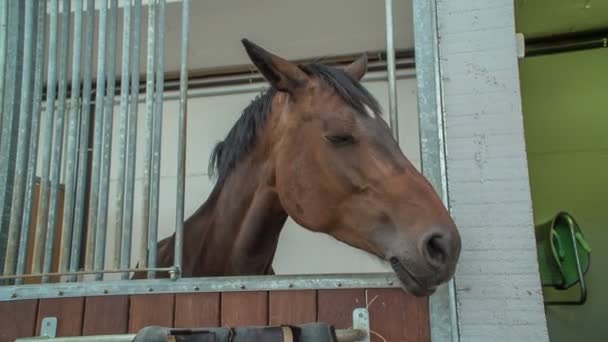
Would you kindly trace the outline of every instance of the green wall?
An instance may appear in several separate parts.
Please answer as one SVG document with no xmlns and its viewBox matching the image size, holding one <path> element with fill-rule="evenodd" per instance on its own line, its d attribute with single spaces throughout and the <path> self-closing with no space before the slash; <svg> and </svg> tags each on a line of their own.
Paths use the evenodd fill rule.
<svg viewBox="0 0 608 342">
<path fill-rule="evenodd" d="M 583 342 L 608 341 L 608 107 L 608 48 L 587 51 L 523 59 L 520 64 L 522 98 L 534 216 L 536 224 L 548 220 L 560 210 L 565 210 L 574 215 L 592 248 L 590 269 L 586 276 L 589 291 L 587 303 L 582 306 L 547 306 L 546 311 L 551 342 L 579 341 Z M 561 294 L 551 290 L 545 290 L 545 298 L 558 298 Z M 569 292 L 569 298 L 576 298 L 577 292 Z"/>
</svg>

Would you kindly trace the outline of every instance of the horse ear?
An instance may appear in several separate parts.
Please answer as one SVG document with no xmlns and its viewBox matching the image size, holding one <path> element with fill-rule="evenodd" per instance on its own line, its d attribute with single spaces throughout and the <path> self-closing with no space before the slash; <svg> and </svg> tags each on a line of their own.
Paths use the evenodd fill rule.
<svg viewBox="0 0 608 342">
<path fill-rule="evenodd" d="M 345 67 L 344 71 L 349 74 L 354 78 L 357 80 L 361 80 L 367 71 L 367 65 L 368 61 L 367 56 L 366 54 L 362 54 L 362 55 L 346 67 Z"/>
<path fill-rule="evenodd" d="M 265 50 L 247 39 L 242 39 L 242 42 L 250 59 L 271 85 L 279 91 L 291 92 L 297 88 L 302 86 L 308 81 L 308 76 L 296 65 L 288 61 Z"/>
</svg>

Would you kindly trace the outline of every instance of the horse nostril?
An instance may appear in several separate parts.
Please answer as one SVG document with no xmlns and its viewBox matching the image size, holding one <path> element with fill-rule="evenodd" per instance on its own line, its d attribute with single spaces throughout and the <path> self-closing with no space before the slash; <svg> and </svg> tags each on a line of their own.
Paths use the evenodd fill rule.
<svg viewBox="0 0 608 342">
<path fill-rule="evenodd" d="M 449 248 L 449 243 L 447 238 L 443 235 L 435 234 L 431 234 L 427 239 L 423 246 L 423 252 L 426 258 L 430 264 L 436 267 L 442 267 L 446 262 L 448 254 Z"/>
</svg>

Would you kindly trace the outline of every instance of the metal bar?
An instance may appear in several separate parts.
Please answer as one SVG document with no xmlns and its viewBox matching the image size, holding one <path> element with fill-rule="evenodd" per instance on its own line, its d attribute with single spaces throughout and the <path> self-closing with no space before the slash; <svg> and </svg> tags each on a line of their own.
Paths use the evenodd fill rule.
<svg viewBox="0 0 608 342">
<path fill-rule="evenodd" d="M 418 103 L 421 149 L 421 162 L 423 174 L 431 183 L 442 199 L 443 203 L 449 208 L 445 155 L 445 138 L 443 116 L 443 101 L 441 85 L 441 76 L 436 15 L 436 0 L 414 0 L 414 15 L 415 55 L 418 91 Z M 431 341 L 459 341 L 459 335 L 455 288 L 453 279 L 446 284 L 440 286 L 430 298 Z"/>
<path fill-rule="evenodd" d="M 23 215 L 23 208 L 26 186 L 26 172 L 23 172 L 27 166 L 30 138 L 30 133 L 33 101 L 32 98 L 34 74 L 34 53 L 36 40 L 35 38 L 37 31 L 37 17 L 36 12 L 38 8 L 38 1 L 30 0 L 25 0 L 24 32 L 23 69 L 22 75 L 21 88 L 21 95 L 19 119 L 19 130 L 18 130 L 16 162 L 15 169 L 17 170 L 14 180 L 12 203 L 9 223 L 8 238 L 4 268 L 4 274 L 15 274 L 18 245 L 20 234 L 21 223 Z"/>
<path fill-rule="evenodd" d="M 7 40 L 8 16 L 8 0 L 0 0 L 0 110 L 4 111 L 3 110 L 4 106 L 4 84 L 5 70 L 7 50 L 6 45 Z M 0 113 L 0 138 L 1 136 L 2 132 L 1 126 L 2 128 L 3 117 L 2 113 Z"/>
<path fill-rule="evenodd" d="M 399 142 L 398 111 L 396 86 L 395 67 L 394 27 L 393 20 L 393 0 L 385 0 L 386 31 L 386 45 L 388 77 L 389 96 L 389 120 L 392 133 L 397 142 Z"/>
<path fill-rule="evenodd" d="M 165 0 L 159 0 L 158 15 L 158 25 L 156 35 L 157 47 L 156 51 L 157 55 L 156 72 L 156 89 L 154 111 L 152 145 L 151 179 L 150 192 L 150 215 L 148 245 L 148 265 L 152 268 L 156 267 L 157 257 L 158 222 L 159 212 L 161 150 L 162 129 L 163 107 L 164 79 L 164 57 L 165 19 Z M 148 278 L 155 277 L 155 271 L 148 271 Z"/>
<path fill-rule="evenodd" d="M 100 0 L 98 46 L 98 58 L 96 83 L 95 104 L 93 155 L 91 170 L 91 183 L 89 193 L 89 208 L 86 256 L 85 269 L 92 269 L 94 266 L 94 262 L 96 243 L 96 234 L 98 210 L 100 177 L 102 138 L 102 131 L 104 108 L 105 80 L 107 17 L 107 0 Z"/>
<path fill-rule="evenodd" d="M 75 199 L 77 156 L 77 144 L 79 120 L 80 80 L 81 54 L 83 31 L 83 1 L 76 1 L 75 8 L 73 52 L 72 68 L 71 91 L 71 105 L 68 129 L 65 171 L 65 195 L 63 215 L 62 232 L 60 248 L 59 270 L 64 272 L 68 270 L 71 254 L 71 248 Z"/>
<path fill-rule="evenodd" d="M 58 97 L 57 114 L 55 118 L 55 140 L 53 143 L 53 149 L 51 175 L 51 189 L 48 220 L 47 225 L 47 233 L 45 251 L 45 257 L 43 267 L 43 273 L 50 272 L 52 265 L 56 225 L 58 193 L 62 160 L 63 146 L 64 123 L 66 106 L 68 63 L 68 47 L 70 23 L 71 20 L 70 11 L 71 0 L 64 0 L 62 11 L 62 19 L 61 40 L 60 53 Z M 41 282 L 48 282 L 48 277 L 43 277 Z M 69 229 L 65 226 L 64 229 Z"/>
<path fill-rule="evenodd" d="M 143 193 L 142 224 L 142 234 L 140 240 L 140 245 L 139 262 L 141 267 L 147 267 L 148 263 L 148 245 L 150 214 L 150 179 L 152 152 L 152 139 L 154 106 L 154 82 L 156 23 L 156 5 L 155 1 L 148 2 L 148 23 L 147 46 L 147 63 L 146 86 L 146 113 L 144 127 L 144 146 L 143 169 Z"/>
<path fill-rule="evenodd" d="M 128 128 L 126 166 L 126 179 L 124 201 L 124 210 L 122 234 L 121 257 L 120 267 L 124 269 L 128 268 L 130 264 L 133 223 L 133 210 L 134 196 L 136 147 L 137 137 L 138 107 L 140 55 L 141 23 L 141 0 L 135 0 L 134 17 L 132 23 L 132 31 L 133 37 L 132 46 L 133 50 L 132 63 L 131 88 L 130 108 L 128 122 Z M 126 272 L 121 275 L 121 279 L 128 279 L 129 273 Z"/>
<path fill-rule="evenodd" d="M 47 80 L 46 107 L 45 120 L 43 128 L 41 172 L 40 192 L 36 223 L 37 225 L 34 246 L 33 256 L 32 273 L 41 273 L 42 269 L 42 262 L 47 228 L 47 224 L 49 205 L 49 191 L 50 183 L 49 179 L 51 164 L 51 157 L 53 137 L 53 129 L 54 117 L 57 76 L 57 68 L 58 22 L 58 0 L 50 0 L 49 48 Z"/>
<path fill-rule="evenodd" d="M 116 48 L 117 14 L 118 0 L 112 0 L 110 7 L 110 28 L 108 40 L 107 59 L 108 59 L 107 70 L 107 88 L 105 101 L 101 172 L 100 178 L 99 199 L 99 204 L 96 233 L 95 262 L 94 266 L 96 270 L 103 270 L 105 261 L 105 253 L 107 230 L 109 187 L 111 159 L 112 138 L 114 106 L 115 82 Z M 95 278 L 98 280 L 103 280 L 103 273 L 97 273 Z"/>
<path fill-rule="evenodd" d="M 32 218 L 33 198 L 35 183 L 35 179 L 38 156 L 38 147 L 40 128 L 42 94 L 44 63 L 45 40 L 46 24 L 46 5 L 47 1 L 38 1 L 38 8 L 36 41 L 34 87 L 33 98 L 32 119 L 30 133 L 30 142 L 27 165 L 26 192 L 25 197 L 17 263 L 16 275 L 24 275 L 29 244 L 29 237 Z M 16 279 L 16 284 L 22 284 L 22 279 Z"/>
<path fill-rule="evenodd" d="M 190 0 L 182 0 L 182 21 L 181 44 L 180 77 L 179 121 L 178 136 L 178 152 L 176 204 L 176 228 L 175 232 L 174 261 L 175 271 L 179 273 L 182 270 L 184 214 L 185 190 L 186 160 L 187 128 L 187 101 L 188 79 L 187 59 L 189 39 L 189 22 Z M 171 273 L 172 278 L 180 277 L 180 274 Z"/>
<path fill-rule="evenodd" d="M 114 280 L 108 280 L 101 282 L 88 282 L 85 287 L 82 283 L 62 283 L 38 284 L 15 286 L 0 286 L 0 301 L 19 299 L 96 296 L 117 295 L 127 295 L 157 293 L 229 292 L 248 291 L 292 290 L 313 289 L 345 289 L 400 288 L 400 283 L 394 273 L 365 273 L 363 274 L 339 274 L 305 275 L 253 276 L 245 276 L 194 278 L 181 278 L 176 280 L 166 279 Z"/>
<path fill-rule="evenodd" d="M 117 273 L 130 272 L 137 273 L 146 272 L 152 270 L 162 272 L 167 272 L 171 271 L 172 267 L 166 267 L 164 268 L 156 268 L 152 269 L 148 268 L 144 269 L 140 268 L 118 269 L 88 270 L 90 271 L 62 272 L 36 273 L 32 273 L 19 275 L 1 275 L 0 280 L 5 279 L 20 279 L 41 277 L 64 276 L 70 276 L 87 275 L 101 273 Z"/>
<path fill-rule="evenodd" d="M 118 173 L 116 197 L 116 208 L 114 228 L 115 228 L 114 241 L 114 249 L 112 261 L 112 267 L 116 268 L 120 267 L 122 239 L 122 232 L 125 227 L 123 227 L 124 209 L 126 166 L 126 152 L 128 121 L 129 97 L 129 92 L 130 86 L 129 82 L 130 52 L 131 14 L 131 0 L 124 0 L 123 7 L 123 29 L 122 52 L 122 67 L 120 105 L 120 123 L 118 137 L 118 165 L 117 167 Z"/>
<path fill-rule="evenodd" d="M 84 62 L 84 75 L 82 101 L 79 144 L 78 151 L 78 168 L 76 186 L 76 196 L 74 204 L 74 229 L 72 243 L 70 262 L 70 271 L 74 272 L 79 268 L 80 262 L 82 238 L 82 232 L 84 224 L 84 216 L 86 196 L 87 167 L 88 165 L 90 120 L 92 84 L 91 80 L 92 76 L 92 54 L 93 48 L 85 49 Z M 94 43 L 93 31 L 95 16 L 94 0 L 87 0 L 87 9 L 85 41 L 85 46 L 93 47 Z M 73 276 L 70 281 L 76 280 Z"/>
</svg>

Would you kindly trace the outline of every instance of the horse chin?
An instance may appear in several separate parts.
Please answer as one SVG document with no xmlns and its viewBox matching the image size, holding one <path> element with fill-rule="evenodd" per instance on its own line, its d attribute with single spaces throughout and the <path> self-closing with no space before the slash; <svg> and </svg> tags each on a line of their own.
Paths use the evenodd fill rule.
<svg viewBox="0 0 608 342">
<path fill-rule="evenodd" d="M 391 266 L 405 291 L 406 291 L 417 297 L 426 297 L 432 295 L 436 290 L 436 286 L 425 286 L 410 273 L 398 259 L 393 257 L 389 261 Z"/>
</svg>

